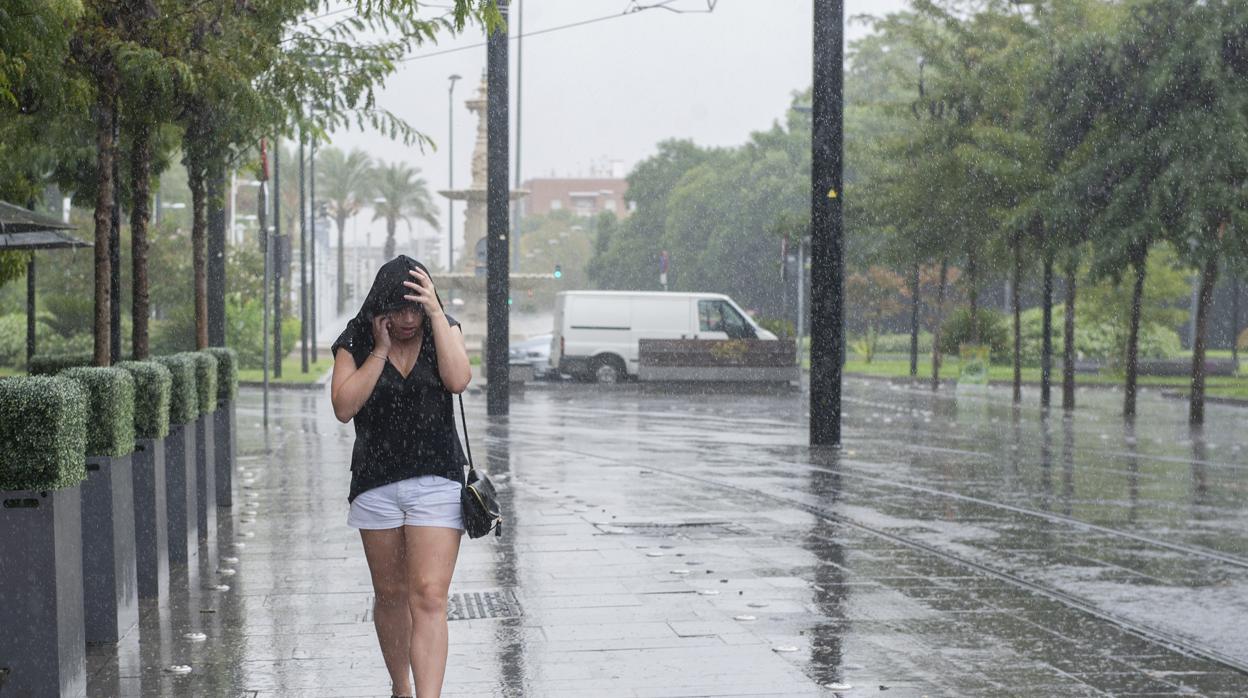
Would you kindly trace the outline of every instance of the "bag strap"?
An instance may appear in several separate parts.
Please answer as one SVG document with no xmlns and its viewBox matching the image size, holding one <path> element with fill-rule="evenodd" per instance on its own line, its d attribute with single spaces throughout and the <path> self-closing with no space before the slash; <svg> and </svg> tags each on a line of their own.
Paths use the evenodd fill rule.
<svg viewBox="0 0 1248 698">
<path fill-rule="evenodd" d="M 474 471 L 473 459 L 472 458 L 468 431 L 462 396 L 462 394 L 458 395 L 461 419 L 463 426 L 464 439 L 469 465 L 470 472 Z"/>
</svg>

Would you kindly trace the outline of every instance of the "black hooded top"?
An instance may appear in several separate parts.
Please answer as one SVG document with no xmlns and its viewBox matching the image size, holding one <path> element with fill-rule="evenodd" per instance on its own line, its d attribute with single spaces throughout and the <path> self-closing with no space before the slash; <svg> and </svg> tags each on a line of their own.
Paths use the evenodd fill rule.
<svg viewBox="0 0 1248 698">
<path fill-rule="evenodd" d="M 463 483 L 463 467 L 467 464 L 454 422 L 453 397 L 443 384 L 438 371 L 436 349 L 430 324 L 426 317 L 420 352 L 410 374 L 405 378 L 388 360 L 368 400 L 352 420 L 357 434 L 351 462 L 352 477 L 348 501 L 370 489 L 420 475 L 436 475 Z M 374 348 L 372 320 L 377 316 L 414 303 L 402 297 L 411 291 L 402 283 L 411 279 L 408 271 L 418 268 L 429 273 L 421 263 L 401 254 L 381 267 L 359 313 L 353 318 L 332 346 L 331 351 L 335 356 L 340 347 L 350 352 L 357 367 L 361 366 Z M 451 328 L 460 324 L 448 315 L 447 320 Z"/>
</svg>

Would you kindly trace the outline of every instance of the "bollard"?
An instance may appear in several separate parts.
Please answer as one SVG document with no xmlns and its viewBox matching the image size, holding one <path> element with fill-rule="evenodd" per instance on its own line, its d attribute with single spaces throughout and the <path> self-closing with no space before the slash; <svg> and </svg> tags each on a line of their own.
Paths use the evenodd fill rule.
<svg viewBox="0 0 1248 698">
<path fill-rule="evenodd" d="M 189 570 L 197 569 L 198 539 L 196 448 L 196 423 L 199 408 L 195 360 L 188 354 L 178 354 L 155 359 L 169 370 L 172 378 L 169 433 L 165 440 L 166 501 L 168 526 L 168 557 L 171 565 L 186 564 Z"/>
<path fill-rule="evenodd" d="M 88 395 L 86 479 L 81 485 L 81 508 L 83 575 L 88 582 L 84 588 L 85 618 L 85 638 L 88 643 L 115 643 L 137 624 L 138 615 L 131 460 L 134 444 L 134 380 L 125 369 L 107 367 L 65 369 L 61 375 L 80 384 Z"/>
<path fill-rule="evenodd" d="M 0 691 L 4 696 L 85 696 L 86 669 L 82 566 L 83 562 L 80 484 L 86 476 L 85 465 L 87 394 L 77 382 L 61 377 L 15 377 L 0 381 L 0 600 L 0 673 L 5 679 Z"/>
<path fill-rule="evenodd" d="M 138 594 L 140 598 L 167 599 L 169 579 L 169 556 L 165 451 L 165 439 L 168 435 L 172 379 L 169 369 L 154 361 L 118 363 L 117 367 L 129 371 L 135 382 L 135 448 L 131 458 L 134 507 L 134 532 Z"/>
</svg>

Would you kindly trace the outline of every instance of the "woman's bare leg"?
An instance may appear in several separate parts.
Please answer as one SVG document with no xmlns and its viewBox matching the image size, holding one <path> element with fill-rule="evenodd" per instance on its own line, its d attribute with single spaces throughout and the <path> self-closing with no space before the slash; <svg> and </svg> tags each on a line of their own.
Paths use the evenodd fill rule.
<svg viewBox="0 0 1248 698">
<path fill-rule="evenodd" d="M 374 594 L 373 620 L 386 666 L 391 678 L 393 695 L 412 696 L 409 642 L 411 637 L 412 619 L 408 604 L 409 589 L 407 581 L 406 548 L 404 526 L 392 529 L 370 530 L 361 529 L 361 536 L 372 579 Z"/>
<path fill-rule="evenodd" d="M 440 698 L 445 672 L 448 650 L 447 608 L 449 587 L 454 569 L 460 544 L 461 531 L 450 528 L 406 526 L 406 556 L 408 571 L 408 590 L 412 621 L 410 648 L 410 661 L 415 675 L 417 698 Z"/>
</svg>

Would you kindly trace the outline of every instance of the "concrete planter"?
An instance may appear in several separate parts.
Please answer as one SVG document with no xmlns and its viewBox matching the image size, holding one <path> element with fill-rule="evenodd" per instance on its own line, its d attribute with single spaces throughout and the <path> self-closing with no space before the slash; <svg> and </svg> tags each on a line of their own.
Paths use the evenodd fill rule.
<svg viewBox="0 0 1248 698">
<path fill-rule="evenodd" d="M 82 540 L 86 641 L 90 643 L 115 643 L 134 627 L 138 620 L 138 602 L 134 529 L 134 506 L 131 455 L 116 457 L 87 457 L 87 478 L 80 487 L 81 499 Z"/>
<path fill-rule="evenodd" d="M 198 551 L 197 482 L 196 453 L 196 423 L 170 425 L 170 433 L 165 440 L 166 499 L 168 527 L 168 557 L 171 565 L 188 564 L 197 559 Z"/>
<path fill-rule="evenodd" d="M 82 521 L 80 491 L 77 486 L 48 491 L 0 491 L 0 612 L 0 696 L 86 696 L 86 670 L 84 630 Z"/>
<path fill-rule="evenodd" d="M 232 507 L 232 473 L 237 461 L 237 430 L 234 400 L 222 400 L 214 414 L 215 424 L 215 465 L 216 503 L 218 507 Z"/>
<path fill-rule="evenodd" d="M 216 518 L 216 466 L 215 448 L 216 444 L 215 425 L 215 412 L 201 413 L 195 424 L 196 434 L 195 462 L 196 466 L 196 501 L 198 541 L 210 543 L 208 548 L 211 553 L 215 548 L 217 523 Z"/>
<path fill-rule="evenodd" d="M 134 537 L 136 549 L 136 566 L 138 594 L 142 598 L 167 598 L 169 579 L 169 547 L 165 453 L 165 439 L 136 439 L 131 465 L 134 503 Z"/>
</svg>

